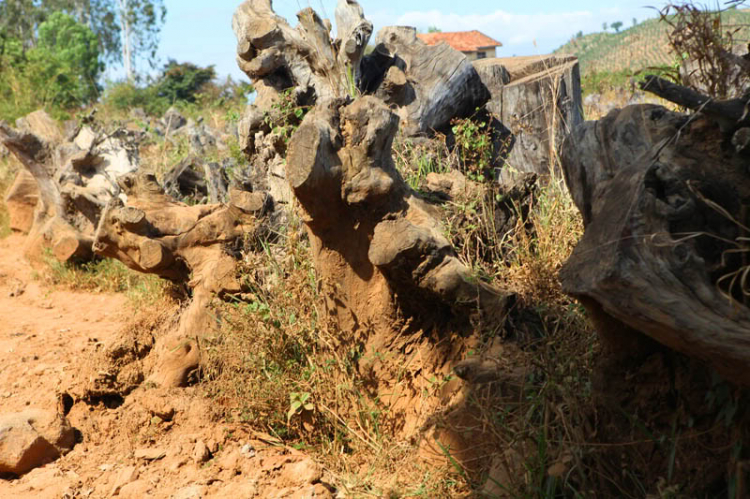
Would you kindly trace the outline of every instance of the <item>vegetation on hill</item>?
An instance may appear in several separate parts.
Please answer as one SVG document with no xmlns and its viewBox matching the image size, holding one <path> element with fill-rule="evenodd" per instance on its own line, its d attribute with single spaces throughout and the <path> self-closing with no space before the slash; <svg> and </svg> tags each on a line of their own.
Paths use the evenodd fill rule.
<svg viewBox="0 0 750 499">
<path fill-rule="evenodd" d="M 667 66 L 673 66 L 677 60 L 677 55 L 670 50 L 669 35 L 671 27 L 656 17 L 619 32 L 601 32 L 584 35 L 580 34 L 555 51 L 556 54 L 577 56 L 580 62 L 582 76 L 594 73 L 608 73 L 635 72 L 648 68 Z M 736 43 L 750 43 L 750 10 L 730 9 L 721 13 L 722 29 L 733 33 L 733 38 Z"/>
</svg>

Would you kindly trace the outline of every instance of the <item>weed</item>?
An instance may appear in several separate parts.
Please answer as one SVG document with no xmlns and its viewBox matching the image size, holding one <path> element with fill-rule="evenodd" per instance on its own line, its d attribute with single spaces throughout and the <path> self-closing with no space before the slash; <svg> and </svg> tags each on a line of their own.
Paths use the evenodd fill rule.
<svg viewBox="0 0 750 499">
<path fill-rule="evenodd" d="M 479 182 L 483 182 L 489 173 L 495 151 L 491 132 L 487 121 L 473 118 L 465 118 L 461 119 L 455 119 L 451 121 L 453 135 L 458 156 L 460 169 L 472 180 Z"/>
<path fill-rule="evenodd" d="M 267 113 L 264 118 L 265 123 L 270 129 L 272 133 L 282 138 L 285 143 L 288 143 L 291 137 L 301 123 L 309 108 L 298 105 L 297 100 L 291 88 L 280 93 L 278 100 L 271 107 L 271 111 Z"/>
<path fill-rule="evenodd" d="M 716 98 L 735 97 L 736 90 L 743 86 L 739 83 L 746 78 L 744 71 L 739 71 L 735 64 L 727 54 L 731 54 L 733 47 L 741 37 L 741 31 L 747 31 L 747 26 L 730 26 L 726 24 L 726 18 L 720 9 L 712 10 L 688 2 L 677 4 L 669 3 L 659 12 L 661 21 L 671 28 L 668 38 L 670 47 L 686 70 L 682 82 Z"/>
<path fill-rule="evenodd" d="M 426 143 L 416 143 L 410 139 L 405 139 L 399 136 L 393 150 L 395 163 L 408 185 L 415 190 L 419 190 L 427 177 L 431 173 L 444 173 L 450 171 L 452 163 L 455 163 L 455 155 L 449 151 L 446 145 L 446 136 L 439 134 L 433 140 Z"/>
</svg>

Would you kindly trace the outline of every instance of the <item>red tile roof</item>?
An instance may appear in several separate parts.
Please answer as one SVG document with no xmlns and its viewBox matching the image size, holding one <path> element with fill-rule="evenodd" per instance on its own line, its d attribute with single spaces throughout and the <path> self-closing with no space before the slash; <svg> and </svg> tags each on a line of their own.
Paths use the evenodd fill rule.
<svg viewBox="0 0 750 499">
<path fill-rule="evenodd" d="M 445 42 L 455 49 L 462 52 L 474 52 L 483 49 L 502 46 L 501 43 L 491 38 L 476 30 L 471 31 L 459 32 L 446 32 L 424 33 L 417 34 L 418 38 L 428 45 L 435 45 L 441 42 Z"/>
</svg>

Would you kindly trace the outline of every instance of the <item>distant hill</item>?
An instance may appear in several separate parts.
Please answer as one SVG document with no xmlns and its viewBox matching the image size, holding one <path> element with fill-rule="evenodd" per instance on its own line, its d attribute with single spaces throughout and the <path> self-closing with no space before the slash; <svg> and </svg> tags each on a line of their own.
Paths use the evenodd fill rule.
<svg viewBox="0 0 750 499">
<path fill-rule="evenodd" d="M 670 27 L 657 18 L 644 21 L 637 25 L 616 33 L 612 31 L 588 34 L 572 40 L 558 49 L 553 53 L 563 55 L 574 55 L 579 58 L 582 75 L 600 72 L 617 72 L 627 70 L 635 71 L 643 68 L 670 65 L 675 61 L 675 55 L 671 53 L 667 37 Z M 750 10 L 731 9 L 722 14 L 722 20 L 725 29 L 741 29 L 733 36 L 737 43 L 750 43 Z"/>
</svg>

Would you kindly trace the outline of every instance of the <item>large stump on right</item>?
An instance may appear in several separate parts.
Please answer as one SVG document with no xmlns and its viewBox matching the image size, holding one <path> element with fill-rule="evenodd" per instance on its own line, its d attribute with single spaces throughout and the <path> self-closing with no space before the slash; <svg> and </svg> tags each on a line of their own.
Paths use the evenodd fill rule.
<svg viewBox="0 0 750 499">
<path fill-rule="evenodd" d="M 750 222 L 747 211 L 750 204 L 750 178 L 746 150 L 737 139 L 750 132 L 746 127 L 729 133 L 724 125 L 702 114 L 688 115 L 672 112 L 659 106 L 641 105 L 614 111 L 600 121 L 584 123 L 563 146 L 562 162 L 568 187 L 584 219 L 585 234 L 561 272 L 562 289 L 582 301 L 592 317 L 605 347 L 613 354 L 627 355 L 641 333 L 677 351 L 711 363 L 718 371 L 737 383 L 750 384 L 750 281 Z"/>
</svg>

